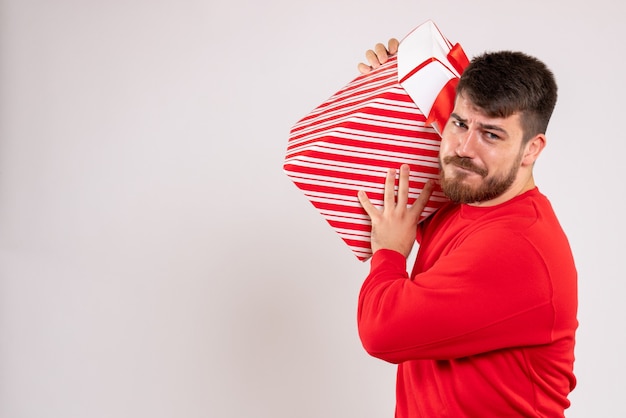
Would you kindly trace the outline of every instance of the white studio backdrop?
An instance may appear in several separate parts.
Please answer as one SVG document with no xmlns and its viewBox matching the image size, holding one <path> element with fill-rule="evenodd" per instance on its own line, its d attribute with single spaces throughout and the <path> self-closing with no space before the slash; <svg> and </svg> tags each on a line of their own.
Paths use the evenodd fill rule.
<svg viewBox="0 0 626 418">
<path fill-rule="evenodd" d="M 549 144 L 536 166 L 538 186 L 551 200 L 571 241 L 580 274 L 580 307 L 576 370 L 579 381 L 567 417 L 617 417 L 622 411 L 626 359 L 623 257 L 622 162 L 625 140 L 618 111 L 626 94 L 621 50 L 626 31 L 616 1 L 548 2 L 373 0 L 269 1 L 164 0 L 146 1 L 0 0 L 0 418 L 144 417 L 285 417 L 393 417 L 395 367 L 367 356 L 358 339 L 355 320 L 358 290 L 369 266 L 358 261 L 281 170 L 290 126 L 354 77 L 365 50 L 393 36 L 401 37 L 427 19 L 433 19 L 451 41 L 461 43 L 470 56 L 488 50 L 517 49 L 539 56 L 555 71 L 560 88 L 559 102 L 548 133 Z"/>
</svg>

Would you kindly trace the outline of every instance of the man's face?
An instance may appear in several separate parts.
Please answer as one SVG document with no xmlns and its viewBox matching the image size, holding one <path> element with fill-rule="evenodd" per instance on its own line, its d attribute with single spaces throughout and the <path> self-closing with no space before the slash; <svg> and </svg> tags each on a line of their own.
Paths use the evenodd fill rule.
<svg viewBox="0 0 626 418">
<path fill-rule="evenodd" d="M 519 114 L 514 114 L 506 118 L 491 118 L 486 116 L 460 94 L 456 101 L 454 110 L 443 132 L 439 157 L 441 186 L 447 197 L 456 202 L 472 204 L 487 204 L 504 194 L 517 182 L 524 150 L 522 143 L 523 133 Z"/>
</svg>

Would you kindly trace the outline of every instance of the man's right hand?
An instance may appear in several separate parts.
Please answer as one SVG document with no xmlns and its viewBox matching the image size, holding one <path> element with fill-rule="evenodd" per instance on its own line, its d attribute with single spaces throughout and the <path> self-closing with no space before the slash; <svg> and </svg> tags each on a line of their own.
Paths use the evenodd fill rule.
<svg viewBox="0 0 626 418">
<path fill-rule="evenodd" d="M 388 58 L 396 54 L 398 50 L 399 42 L 396 38 L 390 38 L 387 48 L 381 42 L 375 45 L 374 49 L 367 50 L 365 56 L 368 63 L 358 63 L 358 69 L 361 74 L 366 74 L 370 72 L 374 69 L 387 62 Z"/>
</svg>

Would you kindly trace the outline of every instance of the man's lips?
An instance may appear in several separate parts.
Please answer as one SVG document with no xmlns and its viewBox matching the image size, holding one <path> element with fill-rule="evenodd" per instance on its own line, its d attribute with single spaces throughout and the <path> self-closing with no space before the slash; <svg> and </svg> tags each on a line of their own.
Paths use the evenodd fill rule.
<svg viewBox="0 0 626 418">
<path fill-rule="evenodd" d="M 474 169 L 463 166 L 460 166 L 456 164 L 449 164 L 455 168 L 465 172 L 473 174 L 479 175 L 481 174 Z"/>
</svg>

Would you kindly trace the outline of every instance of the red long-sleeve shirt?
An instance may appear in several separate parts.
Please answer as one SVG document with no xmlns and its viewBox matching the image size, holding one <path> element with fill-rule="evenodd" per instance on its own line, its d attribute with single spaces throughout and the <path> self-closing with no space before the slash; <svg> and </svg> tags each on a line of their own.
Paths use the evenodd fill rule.
<svg viewBox="0 0 626 418">
<path fill-rule="evenodd" d="M 405 258 L 393 250 L 379 250 L 372 257 L 371 270 L 361 289 L 358 310 L 359 333 L 365 349 L 373 356 L 398 364 L 396 418 L 430 417 L 562 417 L 569 404 L 567 397 L 576 384 L 573 370 L 577 304 L 577 275 L 569 244 L 548 200 L 536 188 L 501 205 L 485 208 L 454 204 L 443 207 L 418 227 L 417 238 L 420 245 L 412 275 L 407 275 Z"/>
</svg>

